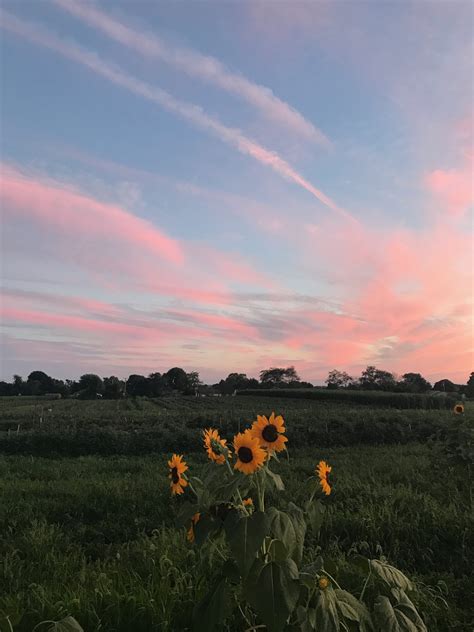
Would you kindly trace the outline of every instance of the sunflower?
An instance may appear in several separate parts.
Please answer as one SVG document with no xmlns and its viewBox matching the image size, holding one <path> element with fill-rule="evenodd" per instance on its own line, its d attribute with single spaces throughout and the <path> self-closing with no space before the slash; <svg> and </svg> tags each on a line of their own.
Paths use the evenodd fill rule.
<svg viewBox="0 0 474 632">
<path fill-rule="evenodd" d="M 251 474 L 261 467 L 265 460 L 266 456 L 266 452 L 259 446 L 259 440 L 255 437 L 253 437 L 250 430 L 247 430 L 243 433 L 237 434 L 234 438 L 234 447 L 237 459 L 234 468 L 239 470 L 247 475 Z"/>
<path fill-rule="evenodd" d="M 320 484 L 323 492 L 328 496 L 331 492 L 331 487 L 329 483 L 329 474 L 333 468 L 324 461 L 320 461 L 316 469 L 316 473 L 318 474 L 320 480 Z"/>
<path fill-rule="evenodd" d="M 200 518 L 200 513 L 195 513 L 191 519 L 191 524 L 187 532 L 187 540 L 191 543 L 193 543 L 195 539 L 194 531 L 194 527 L 199 520 Z"/>
<path fill-rule="evenodd" d="M 330 582 L 329 581 L 326 577 L 321 577 L 318 582 L 319 588 L 323 590 L 327 588 L 328 587 Z"/>
<path fill-rule="evenodd" d="M 173 495 L 180 494 L 184 493 L 184 488 L 189 484 L 183 476 L 182 476 L 188 468 L 182 456 L 180 455 L 173 454 L 171 460 L 167 462 L 170 470 L 169 474 L 171 491 Z"/>
<path fill-rule="evenodd" d="M 455 414 L 463 414 L 464 412 L 464 405 L 459 403 L 454 406 L 453 410 Z"/>
<path fill-rule="evenodd" d="M 226 441 L 225 439 L 221 439 L 217 430 L 209 428 L 203 431 L 204 445 L 208 455 L 209 459 L 218 464 L 223 464 L 225 461 L 225 457 L 223 453 L 227 450 Z"/>
<path fill-rule="evenodd" d="M 257 415 L 257 419 L 252 426 L 251 431 L 252 435 L 258 439 L 261 446 L 274 451 L 278 452 L 285 449 L 285 444 L 288 440 L 284 435 L 285 430 L 284 421 L 281 415 L 275 416 L 273 411 L 269 419 L 265 416 Z"/>
</svg>

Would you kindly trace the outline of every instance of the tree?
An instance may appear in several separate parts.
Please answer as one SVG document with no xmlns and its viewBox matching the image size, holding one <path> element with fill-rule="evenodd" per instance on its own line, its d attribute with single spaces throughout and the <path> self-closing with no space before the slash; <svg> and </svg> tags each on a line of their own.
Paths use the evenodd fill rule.
<svg viewBox="0 0 474 632">
<path fill-rule="evenodd" d="M 102 393 L 104 389 L 103 381 L 98 375 L 94 374 L 83 374 L 79 380 L 79 385 L 81 393 L 85 397 L 95 398 L 97 395 Z"/>
<path fill-rule="evenodd" d="M 166 383 L 164 377 L 158 372 L 154 372 L 149 375 L 147 379 L 148 383 L 148 395 L 151 397 L 157 397 L 162 396 L 166 388 Z"/>
<path fill-rule="evenodd" d="M 22 376 L 16 374 L 14 375 L 13 376 L 13 384 L 8 386 L 10 386 L 10 394 L 16 394 L 14 395 L 24 394 L 25 392 L 25 388 L 26 386 L 23 380 Z"/>
<path fill-rule="evenodd" d="M 148 381 L 146 377 L 142 375 L 133 374 L 127 379 L 126 386 L 126 394 L 131 397 L 144 396 L 148 394 Z"/>
<path fill-rule="evenodd" d="M 278 368 L 274 367 L 260 372 L 260 381 L 262 385 L 273 387 L 276 386 L 278 387 L 285 386 L 293 382 L 300 382 L 300 379 L 293 365 L 286 368 Z"/>
<path fill-rule="evenodd" d="M 328 377 L 325 381 L 328 389 L 346 388 L 352 383 L 353 379 L 348 373 L 334 369 L 328 373 Z"/>
<path fill-rule="evenodd" d="M 474 397 L 474 372 L 471 372 L 470 376 L 467 382 L 467 384 L 465 390 L 465 394 L 469 397 Z"/>
<path fill-rule="evenodd" d="M 415 373 L 412 372 L 404 374 L 398 384 L 400 389 L 404 392 L 415 393 L 422 393 L 431 390 L 431 384 L 419 373 Z"/>
<path fill-rule="evenodd" d="M 258 388 L 259 384 L 258 381 L 254 378 L 249 379 L 246 374 L 234 372 L 229 374 L 225 380 L 222 380 L 216 385 L 216 389 L 223 394 L 231 394 L 238 390 L 243 390 L 253 388 Z"/>
<path fill-rule="evenodd" d="M 162 376 L 165 378 L 167 384 L 170 389 L 175 390 L 182 392 L 186 391 L 188 387 L 188 377 L 185 371 L 181 368 L 177 367 L 173 367 Z"/>
<path fill-rule="evenodd" d="M 433 390 L 437 391 L 450 392 L 458 392 L 459 388 L 458 386 L 448 379 L 443 379 L 436 382 L 433 387 Z"/>
<path fill-rule="evenodd" d="M 361 388 L 369 390 L 384 390 L 386 391 L 395 390 L 396 386 L 396 381 L 393 374 L 387 371 L 377 369 L 375 366 L 369 365 L 363 372 L 359 380 Z"/>
<path fill-rule="evenodd" d="M 124 381 L 115 376 L 111 376 L 103 378 L 103 383 L 104 389 L 103 393 L 105 398 L 110 399 L 119 399 L 123 397 L 125 385 Z"/>
<path fill-rule="evenodd" d="M 54 391 L 54 383 L 53 379 L 48 375 L 42 371 L 34 371 L 29 374 L 27 379 L 27 383 L 26 387 L 29 393 L 33 395 L 42 395 L 46 393 L 50 393 Z"/>
<path fill-rule="evenodd" d="M 14 388 L 13 384 L 4 381 L 0 381 L 0 396 L 7 396 L 18 395 L 19 393 L 14 392 Z"/>
<path fill-rule="evenodd" d="M 196 371 L 191 372 L 186 374 L 187 380 L 187 385 L 185 391 L 186 392 L 191 393 L 195 393 L 196 390 L 202 383 L 199 377 L 199 373 Z"/>
</svg>

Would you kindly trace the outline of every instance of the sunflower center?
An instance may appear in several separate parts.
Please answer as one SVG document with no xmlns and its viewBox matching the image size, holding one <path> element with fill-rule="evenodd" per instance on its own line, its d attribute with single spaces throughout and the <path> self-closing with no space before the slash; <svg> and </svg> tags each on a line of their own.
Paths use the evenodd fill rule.
<svg viewBox="0 0 474 632">
<path fill-rule="evenodd" d="M 238 453 L 238 457 L 241 462 L 246 463 L 250 463 L 253 459 L 253 453 L 251 449 L 247 447 L 244 446 L 239 448 Z"/>
<path fill-rule="evenodd" d="M 179 477 L 177 467 L 173 467 L 171 470 L 171 473 L 172 481 L 175 485 L 176 484 L 179 482 Z"/>
<path fill-rule="evenodd" d="M 271 424 L 267 424 L 269 425 L 266 425 L 262 432 L 262 436 L 264 440 L 271 443 L 276 441 L 278 437 L 278 431 L 275 425 Z"/>
</svg>

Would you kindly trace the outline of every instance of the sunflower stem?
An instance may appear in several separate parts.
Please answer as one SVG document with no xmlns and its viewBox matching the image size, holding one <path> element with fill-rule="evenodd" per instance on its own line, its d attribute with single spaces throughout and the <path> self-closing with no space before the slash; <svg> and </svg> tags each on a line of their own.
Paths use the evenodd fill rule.
<svg viewBox="0 0 474 632">
<path fill-rule="evenodd" d="M 188 485 L 192 492 L 195 494 L 196 498 L 200 499 L 199 498 L 199 496 L 190 480 L 190 479 L 186 478 L 188 477 L 183 476 L 188 483 Z"/>
<path fill-rule="evenodd" d="M 370 579 L 372 572 L 370 565 L 369 566 L 369 573 L 365 581 L 359 600 L 362 601 L 364 595 Z"/>
</svg>

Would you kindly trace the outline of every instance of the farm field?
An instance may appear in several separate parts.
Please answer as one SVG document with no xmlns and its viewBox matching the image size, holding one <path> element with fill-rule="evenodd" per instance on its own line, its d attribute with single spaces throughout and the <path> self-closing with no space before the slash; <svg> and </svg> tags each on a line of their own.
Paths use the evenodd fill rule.
<svg viewBox="0 0 474 632">
<path fill-rule="evenodd" d="M 430 631 L 471 631 L 474 619 L 471 607 L 474 535 L 472 509 L 472 483 L 467 466 L 454 466 L 429 438 L 454 421 L 450 410 L 413 410 L 285 398 L 236 397 L 232 398 L 94 401 L 47 401 L 30 398 L 3 398 L 0 402 L 0 531 L 0 630 L 29 632 L 42 621 L 73 615 L 86 631 L 188 631 L 193 605 L 203 595 L 221 562 L 217 556 L 206 562 L 186 540 L 185 530 L 173 526 L 180 500 L 170 497 L 166 463 L 171 451 L 185 452 L 191 469 L 199 474 L 206 461 L 199 430 L 213 424 L 228 439 L 254 419 L 257 413 L 279 412 L 285 417 L 291 457 L 276 466 L 286 482 L 284 498 L 299 503 L 307 494 L 307 482 L 320 458 L 333 465 L 333 491 L 319 539 L 310 537 L 306 554 L 309 562 L 323 549 L 333 571 L 348 590 L 357 591 L 359 569 L 350 561 L 355 552 L 374 559 L 383 556 L 418 583 L 418 606 Z M 245 622 L 236 616 L 222 630 L 245 630 Z M 474 412 L 468 405 L 464 418 L 472 423 Z"/>
</svg>

